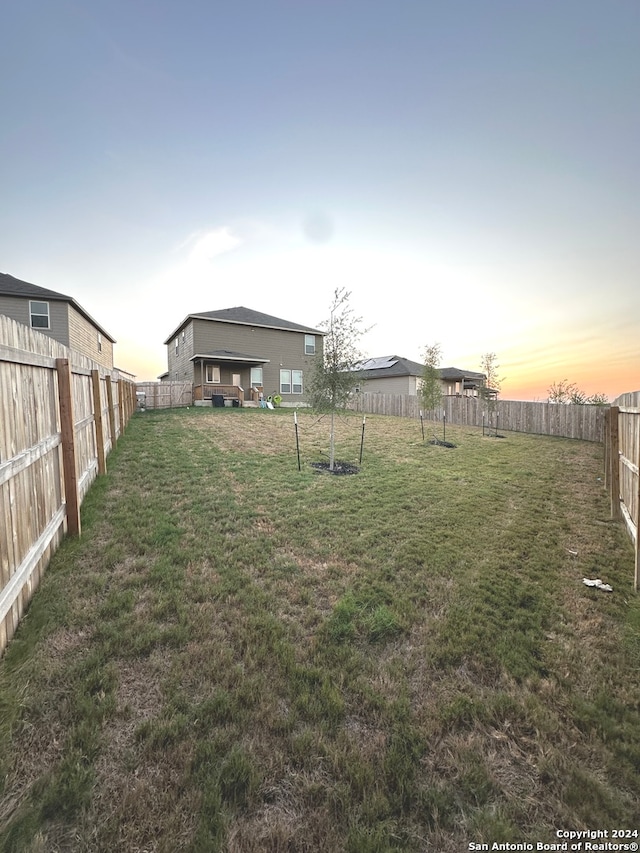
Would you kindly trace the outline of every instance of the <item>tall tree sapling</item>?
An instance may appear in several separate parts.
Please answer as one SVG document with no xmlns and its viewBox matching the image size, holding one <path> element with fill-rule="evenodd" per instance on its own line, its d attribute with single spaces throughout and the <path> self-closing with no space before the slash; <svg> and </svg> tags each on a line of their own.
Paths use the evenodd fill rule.
<svg viewBox="0 0 640 853">
<path fill-rule="evenodd" d="M 424 366 L 420 394 L 424 410 L 432 413 L 434 421 L 436 416 L 436 411 L 442 407 L 442 384 L 439 366 L 441 355 L 441 347 L 439 343 L 426 346 L 424 352 Z"/>
<path fill-rule="evenodd" d="M 315 361 L 309 388 L 310 401 L 314 409 L 331 414 L 330 429 L 329 468 L 332 472 L 335 467 L 335 413 L 344 410 L 354 389 L 360 384 L 362 377 L 357 368 L 363 357 L 358 347 L 358 340 L 368 330 L 361 328 L 362 318 L 356 317 L 349 303 L 351 293 L 344 288 L 337 288 L 334 292 L 329 319 L 322 322 L 320 328 L 327 331 L 323 343 L 323 358 Z"/>
</svg>

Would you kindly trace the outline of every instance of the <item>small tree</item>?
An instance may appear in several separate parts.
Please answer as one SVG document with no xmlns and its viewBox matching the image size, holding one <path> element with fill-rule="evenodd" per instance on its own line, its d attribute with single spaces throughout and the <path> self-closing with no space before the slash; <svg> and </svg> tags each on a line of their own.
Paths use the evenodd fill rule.
<svg viewBox="0 0 640 853">
<path fill-rule="evenodd" d="M 335 289 L 329 319 L 320 323 L 320 328 L 326 331 L 323 344 L 323 358 L 315 361 L 309 388 L 310 401 L 315 410 L 331 413 L 329 467 L 332 472 L 335 466 L 335 413 L 340 410 L 344 410 L 352 393 L 361 380 L 361 375 L 357 368 L 363 357 L 358 347 L 358 340 L 366 330 L 361 328 L 362 318 L 355 316 L 349 304 L 351 293 L 343 288 Z"/>
<path fill-rule="evenodd" d="M 552 383 L 548 390 L 548 402 L 556 404 L 564 404 L 569 402 L 569 398 L 572 391 L 575 387 L 574 383 L 570 383 L 565 379 Z"/>
<path fill-rule="evenodd" d="M 584 405 L 587 401 L 587 397 L 585 393 L 581 391 L 578 387 L 574 385 L 571 390 L 569 396 L 568 403 L 576 405 Z"/>
<path fill-rule="evenodd" d="M 558 382 L 552 383 L 548 390 L 548 402 L 556 404 L 568 404 L 581 405 L 585 404 L 600 405 L 608 405 L 608 398 L 606 395 L 597 393 L 589 396 L 579 389 L 576 383 L 571 383 L 565 379 Z"/>
<path fill-rule="evenodd" d="M 486 379 L 485 384 L 479 390 L 479 396 L 486 401 L 489 414 L 491 417 L 495 410 L 496 401 L 500 390 L 503 379 L 498 376 L 498 370 L 497 357 L 494 352 L 487 352 L 481 356 L 480 364 L 482 371 L 485 375 Z"/>
<path fill-rule="evenodd" d="M 609 405 L 609 400 L 608 396 L 602 393 L 597 393 L 588 397 L 586 401 L 589 404 L 594 405 L 605 406 Z"/>
<path fill-rule="evenodd" d="M 439 343 L 426 346 L 424 352 L 424 368 L 422 378 L 422 382 L 420 393 L 424 409 L 433 413 L 435 418 L 435 413 L 442 405 L 442 384 L 439 367 L 441 355 L 441 348 Z"/>
</svg>

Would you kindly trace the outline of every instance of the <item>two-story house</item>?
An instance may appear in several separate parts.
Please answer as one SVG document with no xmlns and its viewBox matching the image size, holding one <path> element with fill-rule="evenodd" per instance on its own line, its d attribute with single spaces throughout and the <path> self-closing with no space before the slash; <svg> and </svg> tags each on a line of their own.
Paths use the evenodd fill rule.
<svg viewBox="0 0 640 853">
<path fill-rule="evenodd" d="M 315 359 L 322 358 L 324 332 L 319 330 L 243 307 L 236 307 L 188 315 L 166 339 L 168 370 L 163 378 L 173 381 L 189 381 L 193 383 L 195 404 L 222 398 L 236 400 L 239 404 L 256 403 L 262 398 L 279 397 L 281 406 L 298 405 L 305 401 L 305 384 Z"/>
<path fill-rule="evenodd" d="M 113 370 L 113 346 L 116 340 L 101 327 L 74 298 L 18 279 L 8 274 L 0 273 L 0 313 L 39 332 L 50 336 L 64 345 L 81 353 L 109 370 Z"/>
</svg>

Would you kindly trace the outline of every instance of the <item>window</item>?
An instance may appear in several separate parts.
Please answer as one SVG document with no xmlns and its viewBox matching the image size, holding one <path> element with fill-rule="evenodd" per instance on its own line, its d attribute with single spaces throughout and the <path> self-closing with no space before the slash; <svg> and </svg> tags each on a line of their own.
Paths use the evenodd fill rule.
<svg viewBox="0 0 640 853">
<path fill-rule="evenodd" d="M 217 365 L 206 365 L 205 372 L 206 376 L 205 379 L 206 383 L 220 383 L 220 367 Z"/>
<path fill-rule="evenodd" d="M 102 338 L 100 333 L 98 333 L 97 336 L 97 346 L 98 352 L 102 352 Z"/>
<path fill-rule="evenodd" d="M 250 382 L 251 387 L 263 386 L 263 371 L 262 367 L 251 367 Z"/>
<path fill-rule="evenodd" d="M 305 334 L 304 343 L 304 351 L 306 355 L 314 355 L 316 351 L 315 335 Z"/>
<path fill-rule="evenodd" d="M 179 348 L 179 339 L 180 338 L 176 337 L 175 342 L 175 352 L 177 355 Z"/>
<path fill-rule="evenodd" d="M 300 370 L 294 370 L 284 369 L 280 371 L 280 394 L 289 394 L 291 393 L 298 394 L 303 394 L 303 372 Z"/>
<path fill-rule="evenodd" d="M 291 370 L 280 370 L 280 394 L 291 394 Z"/>
<path fill-rule="evenodd" d="M 50 328 L 49 307 L 49 303 L 45 302 L 30 301 L 30 322 L 32 328 L 39 328 L 48 329 Z"/>
</svg>

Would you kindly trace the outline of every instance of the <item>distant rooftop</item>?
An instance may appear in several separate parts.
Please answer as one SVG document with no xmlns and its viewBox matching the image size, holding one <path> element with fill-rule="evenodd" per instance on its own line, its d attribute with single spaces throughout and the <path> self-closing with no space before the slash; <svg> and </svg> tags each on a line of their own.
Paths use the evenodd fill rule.
<svg viewBox="0 0 640 853">
<path fill-rule="evenodd" d="M 418 363 L 396 355 L 369 358 L 356 365 L 354 370 L 366 373 L 367 378 L 398 376 L 422 376 L 424 370 L 424 366 Z"/>
<path fill-rule="evenodd" d="M 424 370 L 424 365 L 397 355 L 374 357 L 366 359 L 357 365 L 354 370 L 365 373 L 368 379 L 374 378 L 404 376 L 411 376 L 422 377 Z M 478 383 L 482 384 L 486 378 L 484 374 L 476 371 L 463 370 L 453 367 L 439 368 L 440 377 L 444 381 L 465 381 L 465 388 L 475 387 Z"/>
</svg>

